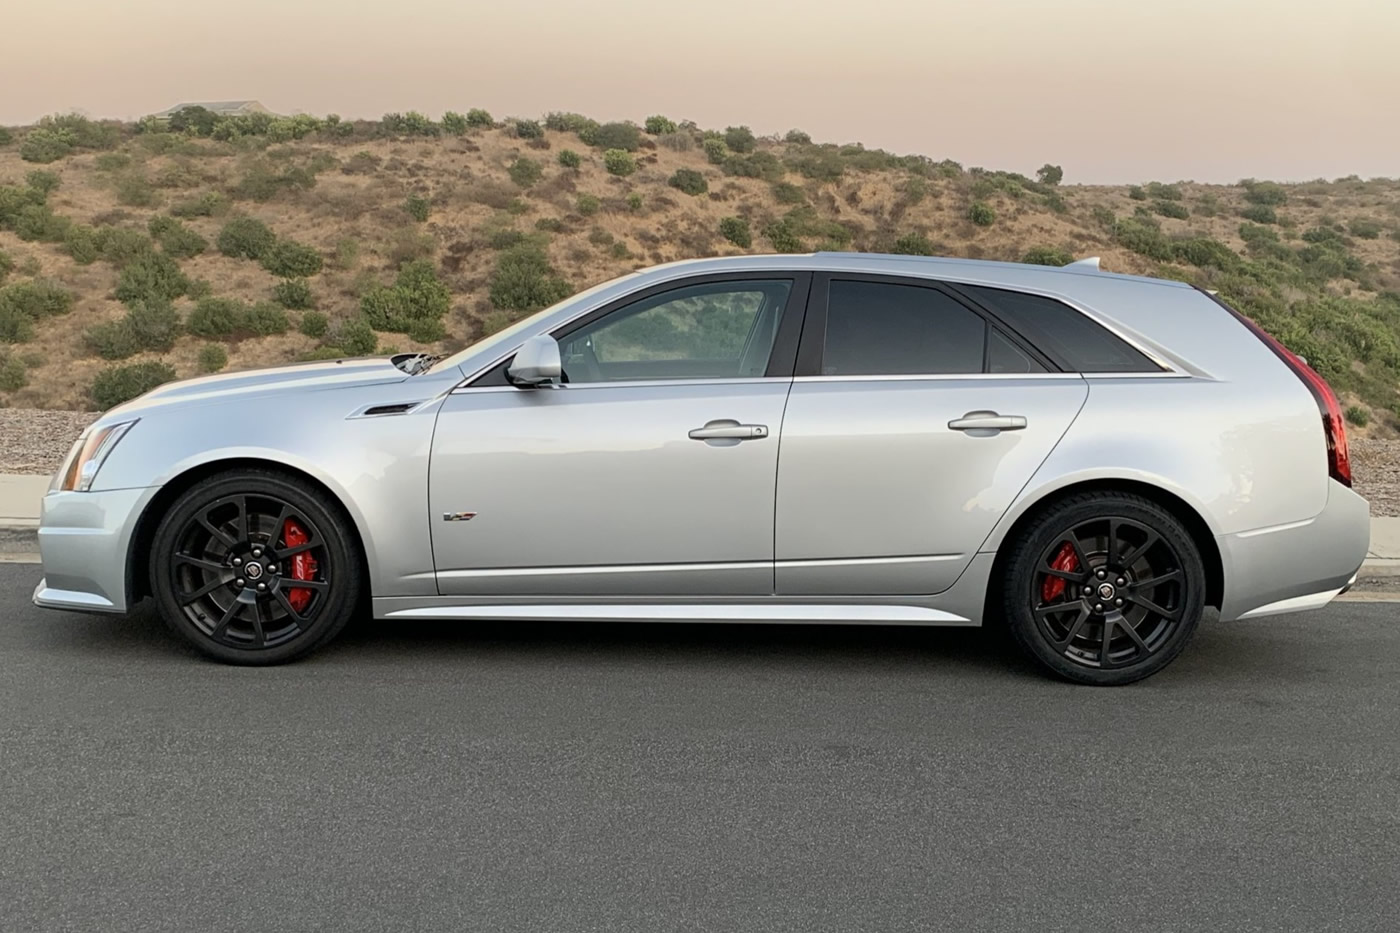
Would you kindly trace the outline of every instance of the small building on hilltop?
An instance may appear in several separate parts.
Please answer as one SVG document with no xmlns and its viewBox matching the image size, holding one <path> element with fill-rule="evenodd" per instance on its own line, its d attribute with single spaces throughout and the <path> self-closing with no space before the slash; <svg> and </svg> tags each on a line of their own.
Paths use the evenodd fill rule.
<svg viewBox="0 0 1400 933">
<path fill-rule="evenodd" d="M 180 103 L 164 111 L 151 115 L 158 118 L 167 119 L 185 108 L 201 107 L 221 117 L 227 117 L 259 113 L 268 114 L 273 113 L 257 100 L 232 100 L 228 101 L 197 101 Z"/>
</svg>

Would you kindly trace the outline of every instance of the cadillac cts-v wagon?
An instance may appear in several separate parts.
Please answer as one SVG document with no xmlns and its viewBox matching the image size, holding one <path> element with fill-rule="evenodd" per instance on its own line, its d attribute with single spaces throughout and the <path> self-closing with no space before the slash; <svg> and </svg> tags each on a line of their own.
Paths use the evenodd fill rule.
<svg viewBox="0 0 1400 933">
<path fill-rule="evenodd" d="M 33 595 L 39 606 L 118 613 L 149 595 L 173 631 L 211 657 L 243 665 L 289 661 L 329 642 L 362 604 L 380 619 L 721 621 L 854 624 L 1006 625 L 1018 644 L 1054 674 L 1089 684 L 1123 684 L 1159 671 L 1185 648 L 1207 605 L 1228 621 L 1320 607 L 1352 583 L 1368 548 L 1368 504 L 1353 492 L 1343 419 L 1334 393 L 1305 362 L 1213 296 L 1186 284 L 1103 273 L 1092 260 L 1061 268 L 881 255 L 819 254 L 727 258 L 662 265 L 595 286 L 446 358 L 352 359 L 225 374 L 167 384 L 104 414 L 75 444 L 44 501 L 39 535 L 45 576 Z"/>
</svg>

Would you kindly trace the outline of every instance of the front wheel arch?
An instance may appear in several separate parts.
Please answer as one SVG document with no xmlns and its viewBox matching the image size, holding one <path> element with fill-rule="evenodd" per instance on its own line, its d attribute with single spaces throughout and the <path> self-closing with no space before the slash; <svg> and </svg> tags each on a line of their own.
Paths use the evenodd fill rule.
<svg viewBox="0 0 1400 933">
<path fill-rule="evenodd" d="M 1178 496 L 1158 486 L 1131 480 L 1089 480 L 1053 490 L 1024 510 L 1002 537 L 990 575 L 983 618 L 995 618 L 1000 599 L 999 582 L 1004 577 L 1006 556 L 1010 550 L 1009 543 L 1015 541 L 1048 508 L 1066 498 L 1086 493 L 1125 493 L 1148 499 L 1169 512 L 1184 525 L 1198 550 L 1206 573 L 1205 604 L 1218 609 L 1223 602 L 1224 584 L 1223 562 L 1216 539 L 1206 522 L 1194 508 Z"/>
<path fill-rule="evenodd" d="M 162 519 L 180 495 L 197 484 L 229 471 L 244 469 L 254 469 L 282 475 L 311 485 L 324 495 L 339 511 L 360 564 L 361 578 L 367 582 L 361 595 L 368 600 L 372 586 L 364 540 L 360 527 L 335 491 L 314 475 L 278 462 L 256 458 L 235 458 L 207 462 L 192 467 L 168 480 L 146 506 L 138 520 L 128 546 L 126 566 L 127 605 L 131 605 L 141 598 L 151 596 L 150 559 L 156 531 Z"/>
</svg>

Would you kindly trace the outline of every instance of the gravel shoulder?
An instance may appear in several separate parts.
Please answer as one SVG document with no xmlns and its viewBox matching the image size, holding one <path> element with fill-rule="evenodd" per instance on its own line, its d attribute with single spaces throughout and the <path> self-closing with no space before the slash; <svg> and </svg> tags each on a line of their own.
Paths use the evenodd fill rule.
<svg viewBox="0 0 1400 933">
<path fill-rule="evenodd" d="M 100 415 L 94 412 L 27 409 L 0 409 L 0 473 L 27 473 L 50 474 L 56 471 L 72 443 L 85 427 Z M 1352 438 L 1350 445 L 1356 491 L 1369 500 L 1373 517 L 1400 516 L 1400 440 L 1388 439 Z"/>
</svg>

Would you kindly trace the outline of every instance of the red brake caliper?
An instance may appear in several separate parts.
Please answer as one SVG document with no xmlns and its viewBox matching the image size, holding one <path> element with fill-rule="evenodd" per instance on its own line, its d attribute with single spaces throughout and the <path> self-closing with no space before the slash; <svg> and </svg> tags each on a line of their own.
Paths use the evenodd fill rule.
<svg viewBox="0 0 1400 933">
<path fill-rule="evenodd" d="M 309 551 L 302 551 L 291 558 L 290 576 L 293 580 L 313 580 L 318 569 L 316 561 Z M 301 526 L 291 518 L 284 523 L 283 534 L 284 545 L 289 548 L 305 544 L 310 540 L 309 536 Z M 297 613 L 303 611 L 312 598 L 312 590 L 305 588 L 290 588 L 286 594 L 288 602 Z"/>
<path fill-rule="evenodd" d="M 1080 570 L 1073 546 L 1066 541 L 1049 565 L 1054 569 L 1066 572 L 1074 572 Z M 1047 575 L 1042 584 L 1042 601 L 1048 603 L 1063 595 L 1066 585 L 1066 580 L 1060 577 Z"/>
</svg>

